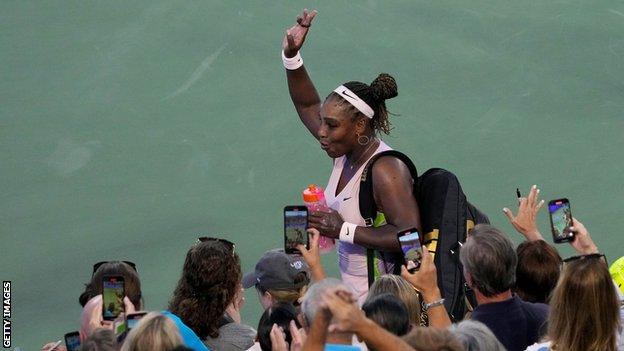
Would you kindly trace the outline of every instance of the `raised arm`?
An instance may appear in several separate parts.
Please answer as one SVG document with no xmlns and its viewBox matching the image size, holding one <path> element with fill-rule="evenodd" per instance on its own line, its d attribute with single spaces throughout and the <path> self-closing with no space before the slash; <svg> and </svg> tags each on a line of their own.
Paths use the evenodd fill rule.
<svg viewBox="0 0 624 351">
<path fill-rule="evenodd" d="M 286 69 L 286 73 L 290 95 L 296 110 L 301 120 L 316 139 L 320 124 L 320 114 L 321 100 L 304 66 L 292 70 Z M 316 10 L 309 12 L 305 8 L 303 13 L 297 17 L 297 23 L 287 30 L 282 44 L 283 54 L 286 58 L 292 58 L 296 56 L 301 48 L 304 42 L 312 22 L 317 13 Z"/>
</svg>

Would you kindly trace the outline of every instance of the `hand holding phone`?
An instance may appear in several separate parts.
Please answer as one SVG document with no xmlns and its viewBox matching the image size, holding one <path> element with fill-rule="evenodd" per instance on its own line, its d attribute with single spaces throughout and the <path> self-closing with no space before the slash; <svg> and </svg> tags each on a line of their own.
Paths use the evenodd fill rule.
<svg viewBox="0 0 624 351">
<path fill-rule="evenodd" d="M 418 270 L 422 262 L 423 253 L 421 244 L 420 240 L 420 236 L 416 228 L 412 228 L 399 232 L 397 235 L 400 246 L 403 253 L 405 264 L 409 272 L 412 273 Z"/>
<path fill-rule="evenodd" d="M 558 199 L 549 201 L 548 208 L 553 239 L 554 243 L 560 243 L 572 241 L 574 240 L 574 232 L 569 228 L 573 227 L 573 220 L 569 200 L 565 198 Z"/>
<path fill-rule="evenodd" d="M 304 245 L 306 249 L 309 249 L 309 239 L 306 231 L 308 226 L 308 209 L 304 206 L 286 206 L 284 209 L 284 249 L 286 254 L 300 253 L 296 246 L 300 245 Z"/>
</svg>

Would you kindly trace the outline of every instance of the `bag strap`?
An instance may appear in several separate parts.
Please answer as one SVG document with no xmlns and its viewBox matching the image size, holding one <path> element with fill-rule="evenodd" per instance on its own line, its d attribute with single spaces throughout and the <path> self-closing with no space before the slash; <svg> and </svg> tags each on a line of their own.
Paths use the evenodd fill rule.
<svg viewBox="0 0 624 351">
<path fill-rule="evenodd" d="M 375 162 L 380 158 L 386 156 L 391 156 L 399 159 L 406 165 L 415 183 L 413 189 L 414 195 L 417 196 L 417 185 L 418 175 L 417 170 L 410 158 L 406 155 L 396 150 L 387 150 L 373 156 L 369 161 L 364 169 L 360 179 L 359 201 L 360 213 L 365 220 L 367 226 L 372 226 L 376 217 L 378 209 L 374 199 L 373 180 L 373 175 L 372 168 Z"/>
<path fill-rule="evenodd" d="M 417 183 L 418 178 L 416 168 L 410 158 L 406 155 L 400 152 L 393 150 L 388 150 L 374 155 L 367 163 L 360 178 L 359 201 L 359 205 L 360 213 L 364 219 L 367 227 L 373 226 L 378 211 L 378 207 L 375 203 L 373 189 L 373 175 L 372 168 L 374 164 L 380 157 L 387 156 L 395 157 L 402 161 L 407 166 L 414 181 L 413 193 L 416 195 Z M 374 283 L 375 275 L 375 268 L 374 264 L 375 256 L 375 250 L 371 249 L 367 249 L 367 259 L 368 281 L 369 287 Z M 395 267 L 395 269 L 400 269 L 400 267 Z"/>
</svg>

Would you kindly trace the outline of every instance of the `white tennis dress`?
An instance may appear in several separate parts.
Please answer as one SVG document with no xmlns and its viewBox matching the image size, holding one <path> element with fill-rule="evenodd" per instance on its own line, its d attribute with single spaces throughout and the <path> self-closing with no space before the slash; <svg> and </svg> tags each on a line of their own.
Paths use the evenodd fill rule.
<svg viewBox="0 0 624 351">
<path fill-rule="evenodd" d="M 345 161 L 345 156 L 334 159 L 334 163 L 331 175 L 325 190 L 325 198 L 328 206 L 340 213 L 344 221 L 355 224 L 359 226 L 365 226 L 365 220 L 361 215 L 359 209 L 359 199 L 360 179 L 363 171 L 368 162 L 375 154 L 392 149 L 381 140 L 380 144 L 374 153 L 356 172 L 339 194 L 335 194 Z M 368 291 L 368 282 L 366 249 L 360 245 L 343 242 L 338 242 L 338 256 L 339 266 L 343 282 L 351 287 L 357 295 L 360 302 L 364 299 Z"/>
</svg>

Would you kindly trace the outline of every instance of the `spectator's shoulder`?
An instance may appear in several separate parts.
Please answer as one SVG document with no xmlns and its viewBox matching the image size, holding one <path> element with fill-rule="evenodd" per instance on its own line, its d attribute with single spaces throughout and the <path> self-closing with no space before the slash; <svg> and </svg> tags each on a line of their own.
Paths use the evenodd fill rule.
<svg viewBox="0 0 624 351">
<path fill-rule="evenodd" d="M 528 313 L 526 314 L 537 320 L 542 321 L 548 318 L 549 310 L 549 306 L 545 304 L 541 303 L 532 303 L 523 301 L 521 302 L 522 308 Z"/>
<path fill-rule="evenodd" d="M 219 337 L 215 338 L 207 338 L 204 342 L 205 345 L 215 350 L 247 350 L 253 346 L 255 342 L 256 330 L 249 326 L 238 323 L 228 323 L 219 328 Z"/>
</svg>

